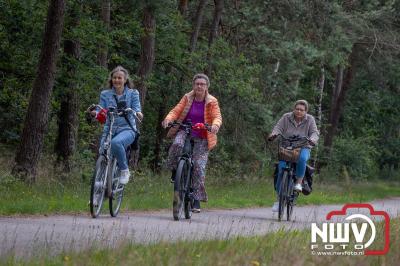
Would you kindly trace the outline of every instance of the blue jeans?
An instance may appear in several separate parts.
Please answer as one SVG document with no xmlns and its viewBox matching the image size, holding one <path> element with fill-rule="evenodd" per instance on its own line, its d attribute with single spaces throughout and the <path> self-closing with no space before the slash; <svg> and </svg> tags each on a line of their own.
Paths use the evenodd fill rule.
<svg viewBox="0 0 400 266">
<path fill-rule="evenodd" d="M 310 155 L 310 149 L 308 148 L 302 148 L 297 162 L 296 165 L 296 178 L 299 179 L 303 178 L 305 174 L 306 166 L 308 159 L 309 161 Z M 284 161 L 279 161 L 278 170 L 278 178 L 276 184 L 275 190 L 278 194 L 278 188 L 280 188 L 281 181 L 282 175 L 282 169 L 286 167 L 286 162 Z"/>
<path fill-rule="evenodd" d="M 133 131 L 129 130 L 125 130 L 121 132 L 120 132 L 112 138 L 111 143 L 111 153 L 116 157 L 118 165 L 120 170 L 124 170 L 128 169 L 128 164 L 126 154 L 126 149 L 129 145 L 133 143 L 135 137 L 135 133 Z"/>
</svg>

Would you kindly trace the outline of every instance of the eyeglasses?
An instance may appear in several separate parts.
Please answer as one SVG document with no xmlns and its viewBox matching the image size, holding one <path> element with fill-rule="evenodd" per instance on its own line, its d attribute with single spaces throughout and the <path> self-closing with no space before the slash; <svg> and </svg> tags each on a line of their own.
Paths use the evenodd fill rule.
<svg viewBox="0 0 400 266">
<path fill-rule="evenodd" d="M 202 87 L 207 86 L 207 83 L 197 83 L 196 81 L 195 86 L 201 86 Z"/>
</svg>

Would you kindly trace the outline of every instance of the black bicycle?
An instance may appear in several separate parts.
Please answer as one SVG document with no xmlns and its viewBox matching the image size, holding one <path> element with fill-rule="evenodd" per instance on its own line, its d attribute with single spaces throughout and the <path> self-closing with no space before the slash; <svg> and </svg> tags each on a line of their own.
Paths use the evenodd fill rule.
<svg viewBox="0 0 400 266">
<path fill-rule="evenodd" d="M 278 220 L 281 221 L 284 215 L 285 208 L 287 215 L 286 214 L 287 222 L 291 220 L 293 209 L 296 204 L 297 199 L 299 195 L 299 192 L 294 190 L 294 185 L 296 181 L 296 164 L 301 148 L 310 144 L 310 140 L 308 137 L 294 136 L 287 138 L 280 134 L 280 140 L 278 144 L 278 159 L 286 162 L 286 166 L 282 170 L 280 186 L 278 190 L 279 203 Z"/>
<path fill-rule="evenodd" d="M 180 220 L 184 212 L 185 219 L 190 219 L 192 215 L 192 209 L 194 201 L 192 185 L 193 162 L 192 158 L 193 152 L 194 141 L 191 135 L 192 130 L 194 127 L 189 119 L 184 123 L 174 121 L 167 126 L 172 127 L 179 126 L 179 129 L 185 131 L 186 137 L 182 153 L 178 160 L 174 182 L 173 212 L 174 220 Z M 195 125 L 195 128 L 199 129 L 210 130 L 210 127 L 206 124 L 199 124 L 201 123 Z"/>
<path fill-rule="evenodd" d="M 104 142 L 102 151 L 97 160 L 94 174 L 91 182 L 90 203 L 89 201 L 91 215 L 94 219 L 100 214 L 104 199 L 104 197 L 108 197 L 109 201 L 109 209 L 111 217 L 116 217 L 119 212 L 123 198 L 124 186 L 119 181 L 119 170 L 116 158 L 111 153 L 111 148 L 112 132 L 114 121 L 116 116 L 123 116 L 130 112 L 133 112 L 136 119 L 140 122 L 140 120 L 136 115 L 134 111 L 130 108 L 123 107 L 123 102 L 118 108 L 110 107 L 107 112 L 107 117 L 110 121 L 110 125 Z M 126 151 L 129 162 L 130 149 L 129 145 Z M 98 105 L 93 105 L 101 109 L 104 109 Z M 136 138 L 140 132 L 137 131 Z"/>
</svg>

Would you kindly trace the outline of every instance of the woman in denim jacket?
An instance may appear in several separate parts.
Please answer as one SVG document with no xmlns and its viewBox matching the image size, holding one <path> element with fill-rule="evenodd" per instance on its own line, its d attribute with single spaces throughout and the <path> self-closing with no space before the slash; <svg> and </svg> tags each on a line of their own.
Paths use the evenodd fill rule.
<svg viewBox="0 0 400 266">
<path fill-rule="evenodd" d="M 100 95 L 100 101 L 99 105 L 103 108 L 107 109 L 111 107 L 117 108 L 117 102 L 122 101 L 126 101 L 126 108 L 131 108 L 141 120 L 142 117 L 139 93 L 136 89 L 132 89 L 133 87 L 129 79 L 129 74 L 127 70 L 121 66 L 117 66 L 110 73 L 108 82 L 109 88 L 102 91 Z M 119 116 L 115 118 L 112 131 L 111 152 L 116 158 L 120 171 L 120 184 L 127 184 L 130 176 L 125 149 L 132 144 L 136 136 L 136 121 L 135 121 L 133 112 L 128 112 L 127 117 Z M 106 119 L 100 144 L 100 152 L 102 149 L 104 140 L 108 131 L 110 122 Z M 100 116 L 105 117 L 103 112 L 98 108 L 90 113 L 100 120 Z"/>
</svg>

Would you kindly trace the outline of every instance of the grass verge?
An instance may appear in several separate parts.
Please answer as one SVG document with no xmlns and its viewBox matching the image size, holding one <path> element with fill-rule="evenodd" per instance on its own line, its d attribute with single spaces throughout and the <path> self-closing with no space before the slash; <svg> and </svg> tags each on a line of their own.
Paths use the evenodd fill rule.
<svg viewBox="0 0 400 266">
<path fill-rule="evenodd" d="M 45 181 L 41 181 L 31 187 L 8 176 L 0 177 L 0 215 L 37 214 L 68 213 L 88 212 L 88 203 L 90 188 L 90 180 L 65 183 L 50 179 Z M 270 206 L 275 198 L 271 180 L 238 180 L 227 183 L 223 183 L 215 178 L 209 178 L 207 187 L 209 202 L 202 204 L 202 208 L 236 208 Z M 344 185 L 328 183 L 316 183 L 312 194 L 308 196 L 300 196 L 298 205 L 315 204 L 333 204 L 367 202 L 376 199 L 394 196 L 400 196 L 400 182 L 369 181 Z M 170 208 L 172 203 L 172 186 L 165 176 L 142 175 L 138 175 L 127 185 L 123 202 L 122 211 L 135 210 L 153 210 Z"/>
<path fill-rule="evenodd" d="M 393 219 L 391 223 L 391 244 L 389 254 L 378 256 L 368 256 L 360 255 L 356 256 L 322 255 L 312 254 L 310 248 L 310 231 L 280 231 L 257 237 L 246 238 L 242 237 L 226 240 L 217 240 L 193 242 L 161 243 L 149 245 L 140 245 L 124 244 L 116 249 L 94 249 L 87 252 L 77 253 L 65 253 L 56 257 L 39 257 L 26 262 L 16 261 L 12 258 L 8 258 L 7 264 L 17 263 L 29 265 L 251 265 L 255 266 L 264 265 L 379 265 L 397 265 L 400 260 L 400 219 Z M 378 226 L 376 243 L 383 243 L 382 226 Z"/>
</svg>

